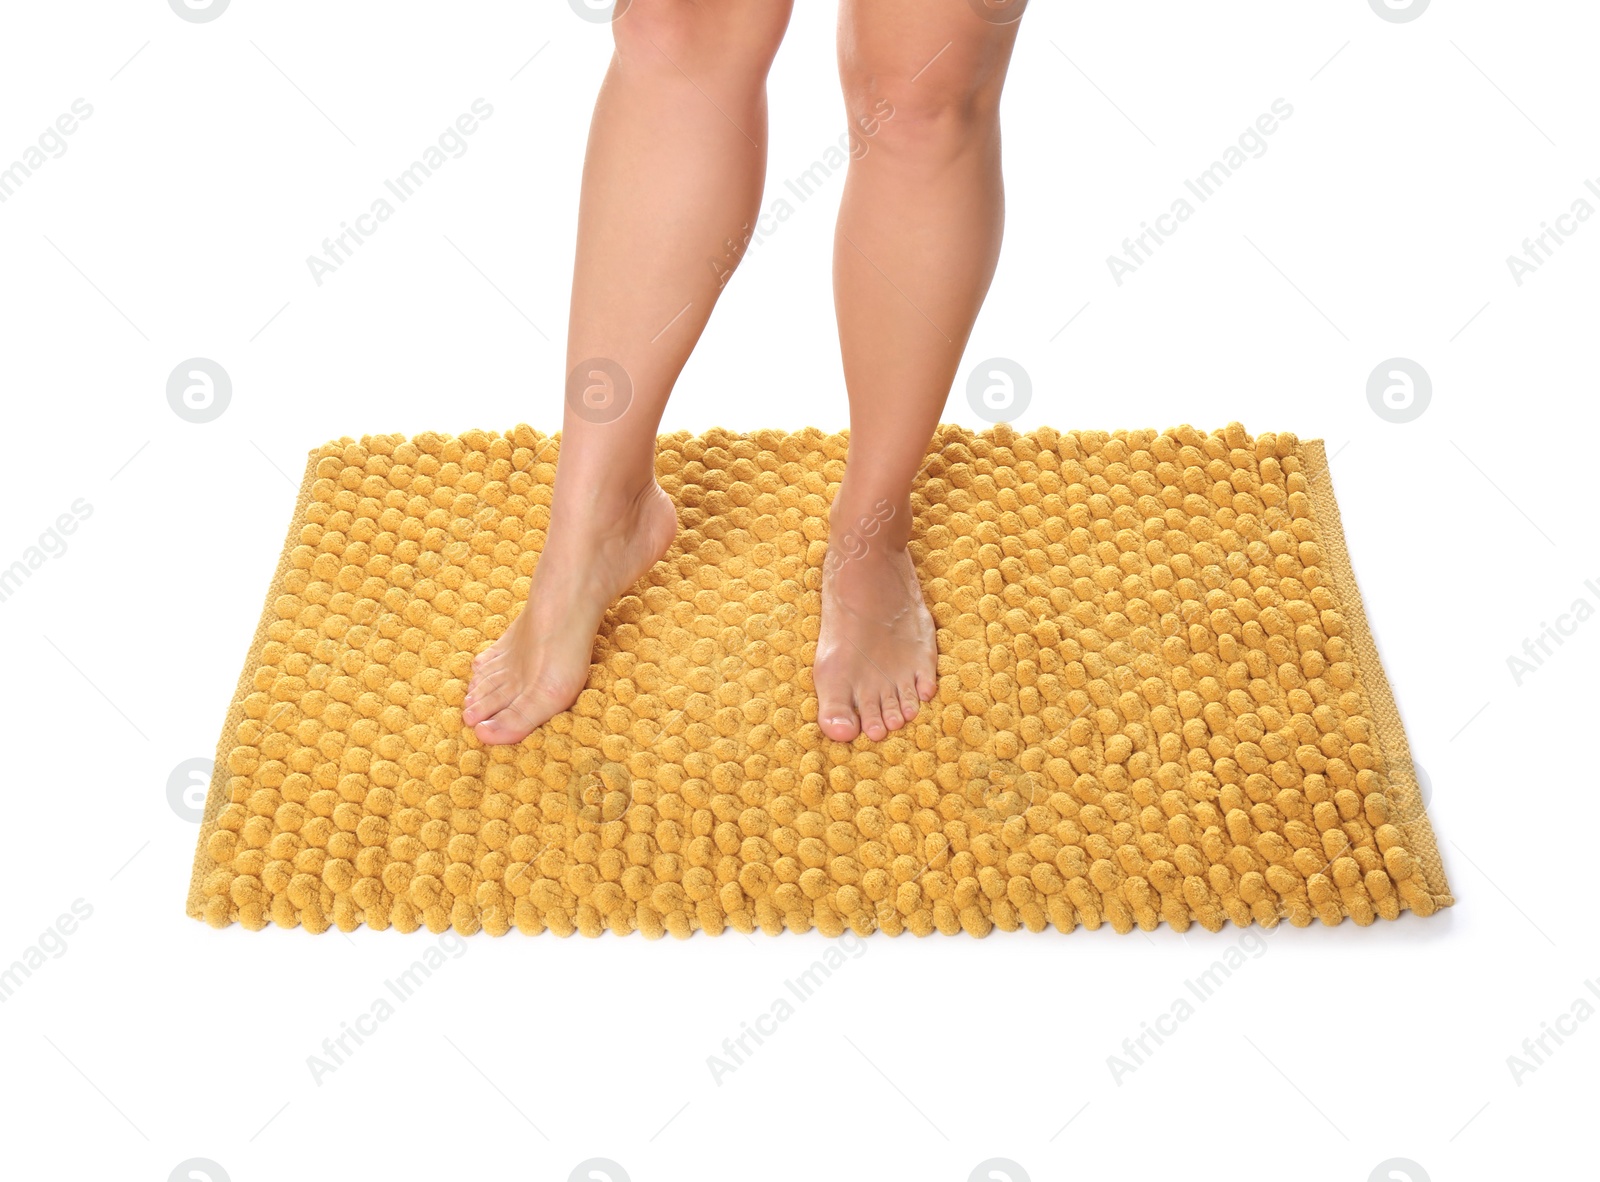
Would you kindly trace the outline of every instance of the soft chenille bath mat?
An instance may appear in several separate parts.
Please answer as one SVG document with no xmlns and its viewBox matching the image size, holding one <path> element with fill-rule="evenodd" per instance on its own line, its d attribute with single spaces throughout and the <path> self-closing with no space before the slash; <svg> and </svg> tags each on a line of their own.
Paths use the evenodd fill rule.
<svg viewBox="0 0 1600 1182">
<path fill-rule="evenodd" d="M 214 925 L 352 927 L 572 934 L 810 930 L 931 934 L 1015 929 L 1306 924 L 1430 914 L 1452 902 L 1399 719 L 1353 580 L 1321 443 L 1284 434 L 1250 437 L 1237 423 L 1213 434 L 940 428 L 914 491 L 914 555 L 939 633 L 939 695 L 887 741 L 832 742 L 819 733 L 811 677 L 828 506 L 843 471 L 847 437 L 811 431 L 661 436 L 657 475 L 680 509 L 681 532 L 670 553 L 605 617 L 589 687 L 574 706 L 515 747 L 484 747 L 460 718 L 472 658 L 505 630 L 525 595 L 548 520 L 558 441 L 531 430 L 339 440 L 312 452 L 281 559 L 224 728 L 198 843 L 188 911 Z"/>
</svg>

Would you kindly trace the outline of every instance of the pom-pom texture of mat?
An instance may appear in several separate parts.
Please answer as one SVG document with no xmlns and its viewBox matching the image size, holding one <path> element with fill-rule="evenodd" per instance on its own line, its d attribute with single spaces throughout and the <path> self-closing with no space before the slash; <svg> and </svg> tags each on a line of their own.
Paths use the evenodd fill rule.
<svg viewBox="0 0 1600 1182">
<path fill-rule="evenodd" d="M 187 911 L 207 923 L 505 933 L 690 935 L 697 930 L 950 933 L 1112 927 L 1334 924 L 1430 914 L 1452 902 L 1402 730 L 1353 579 L 1321 441 L 1222 431 L 1032 432 L 940 426 L 913 492 L 913 554 L 939 634 L 939 693 L 912 723 L 881 742 L 834 743 L 819 732 L 811 680 L 829 505 L 843 472 L 848 436 L 815 431 L 661 435 L 656 473 L 680 511 L 680 534 L 666 557 L 606 614 L 589 683 L 575 705 L 516 746 L 484 746 L 460 719 L 472 658 L 505 630 L 525 596 L 547 527 L 559 439 L 530 430 L 344 438 L 312 452 L 281 559 L 225 725 L 199 837 Z"/>
</svg>

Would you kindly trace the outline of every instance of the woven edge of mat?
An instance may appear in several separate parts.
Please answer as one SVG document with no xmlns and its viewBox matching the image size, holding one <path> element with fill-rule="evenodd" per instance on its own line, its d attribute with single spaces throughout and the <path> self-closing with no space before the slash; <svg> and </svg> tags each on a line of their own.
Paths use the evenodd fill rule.
<svg viewBox="0 0 1600 1182">
<path fill-rule="evenodd" d="M 186 909 L 189 916 L 203 919 L 204 880 L 216 866 L 207 851 L 205 837 L 227 801 L 230 772 L 228 763 L 239 724 L 243 717 L 245 699 L 251 691 L 254 671 L 259 667 L 261 654 L 268 637 L 273 604 L 281 593 L 282 585 L 291 563 L 291 553 L 298 539 L 316 480 L 318 452 L 309 452 L 305 471 L 274 576 L 268 588 L 255 632 L 246 655 L 233 697 L 218 740 L 213 772 L 199 829 Z"/>
<path fill-rule="evenodd" d="M 1447 907 L 1453 904 L 1436 839 L 1416 779 L 1407 736 L 1373 636 L 1348 551 L 1323 439 L 1300 441 L 1300 458 L 1308 473 L 1308 491 L 1319 532 L 1325 568 L 1331 572 L 1339 594 L 1341 609 L 1361 674 L 1359 680 L 1367 696 L 1389 780 L 1391 796 L 1402 818 L 1398 826 L 1404 835 L 1406 848 L 1417 860 L 1436 907 Z"/>
</svg>

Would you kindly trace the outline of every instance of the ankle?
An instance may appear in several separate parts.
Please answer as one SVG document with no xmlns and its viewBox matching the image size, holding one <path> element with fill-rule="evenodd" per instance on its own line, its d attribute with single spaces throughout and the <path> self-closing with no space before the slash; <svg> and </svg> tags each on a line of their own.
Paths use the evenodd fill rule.
<svg viewBox="0 0 1600 1182">
<path fill-rule="evenodd" d="M 588 527 L 624 524 L 636 518 L 658 489 L 653 473 L 647 473 L 641 478 L 613 473 L 591 478 L 575 475 L 564 483 L 559 478 L 553 494 L 551 510 L 553 521 L 569 519 Z"/>
<path fill-rule="evenodd" d="M 842 489 L 829 510 L 830 544 L 847 552 L 853 552 L 872 546 L 903 550 L 910 538 L 910 511 L 909 496 L 898 498 L 873 494 L 856 494 Z"/>
</svg>

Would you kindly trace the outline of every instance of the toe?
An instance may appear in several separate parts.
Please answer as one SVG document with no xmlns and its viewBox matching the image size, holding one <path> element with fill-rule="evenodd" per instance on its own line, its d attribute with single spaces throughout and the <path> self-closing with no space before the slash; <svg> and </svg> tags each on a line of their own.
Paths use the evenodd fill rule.
<svg viewBox="0 0 1600 1182">
<path fill-rule="evenodd" d="M 901 729 L 905 724 L 906 720 L 902 712 L 898 697 L 893 687 L 887 687 L 880 697 L 880 711 L 887 729 L 892 732 Z"/>
<path fill-rule="evenodd" d="M 492 659 L 472 666 L 468 688 L 468 700 L 480 696 L 485 686 L 505 676 L 507 670 L 504 662 L 498 659 Z"/>
<path fill-rule="evenodd" d="M 500 655 L 509 645 L 509 632 L 490 644 L 473 659 L 474 668 L 479 668 L 488 664 Z"/>
<path fill-rule="evenodd" d="M 930 672 L 919 672 L 916 676 L 916 696 L 925 702 L 932 700 L 937 692 L 937 676 Z"/>
<path fill-rule="evenodd" d="M 869 694 L 860 701 L 861 728 L 868 738 L 876 741 L 885 738 L 888 732 L 882 716 L 880 700 L 876 695 Z"/>
<path fill-rule="evenodd" d="M 497 714 L 509 704 L 513 696 L 509 689 L 509 679 L 504 670 L 494 670 L 476 679 L 465 700 L 462 717 L 465 724 L 474 726 Z"/>
<path fill-rule="evenodd" d="M 819 695 L 818 724 L 824 735 L 834 741 L 851 742 L 860 731 L 858 719 L 848 699 L 821 691 Z"/>
<path fill-rule="evenodd" d="M 484 743 L 494 745 L 512 744 L 519 743 L 535 729 L 539 721 L 524 708 L 523 700 L 519 699 L 509 703 L 486 719 L 474 725 L 475 734 Z"/>
<path fill-rule="evenodd" d="M 850 742 L 861 732 L 860 720 L 853 706 L 853 699 L 848 681 L 837 675 L 839 671 L 832 661 L 819 661 L 812 674 L 818 701 L 818 724 L 824 736 L 833 741 Z"/>
<path fill-rule="evenodd" d="M 913 679 L 898 687 L 897 694 L 900 704 L 901 713 L 907 722 L 914 720 L 920 711 L 920 702 L 917 690 Z"/>
<path fill-rule="evenodd" d="M 860 728 L 853 710 L 847 712 L 821 716 L 819 720 L 819 726 L 825 736 L 833 741 L 850 742 L 860 733 Z"/>
</svg>

